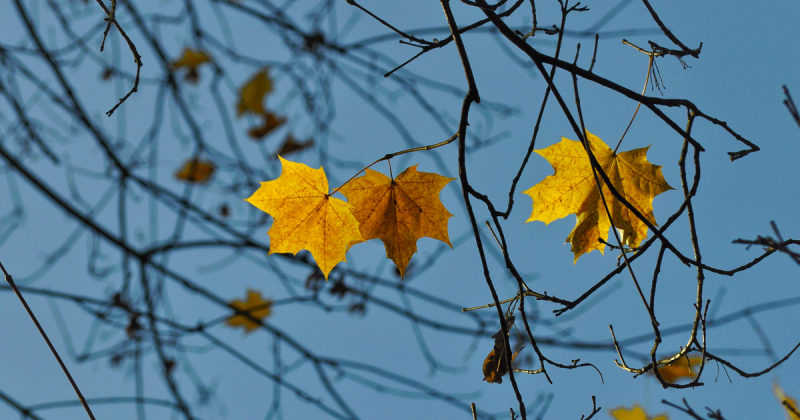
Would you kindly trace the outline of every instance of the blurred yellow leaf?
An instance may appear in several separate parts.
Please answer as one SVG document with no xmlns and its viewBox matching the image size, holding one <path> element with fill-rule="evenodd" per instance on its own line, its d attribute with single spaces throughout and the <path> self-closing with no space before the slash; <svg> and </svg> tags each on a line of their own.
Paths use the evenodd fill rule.
<svg viewBox="0 0 800 420">
<path fill-rule="evenodd" d="M 628 409 L 621 407 L 608 411 L 612 417 L 617 420 L 668 420 L 668 417 L 665 415 L 661 415 L 657 417 L 649 417 L 645 411 L 638 405 L 636 405 L 630 409 Z"/>
<path fill-rule="evenodd" d="M 283 144 L 277 154 L 283 156 L 300 151 L 313 146 L 313 139 L 308 139 L 304 141 L 300 142 L 296 140 L 294 136 L 290 132 L 287 136 Z"/>
<path fill-rule="evenodd" d="M 239 101 L 237 105 L 237 116 L 242 117 L 247 111 L 258 115 L 267 115 L 263 103 L 266 95 L 271 92 L 273 88 L 273 84 L 268 72 L 268 68 L 266 68 L 257 73 L 241 88 Z"/>
<path fill-rule="evenodd" d="M 181 57 L 172 63 L 172 67 L 177 69 L 184 67 L 188 69 L 185 79 L 189 82 L 195 84 L 199 82 L 199 74 L 197 70 L 198 66 L 211 60 L 206 52 L 193 50 L 187 47 L 185 48 Z"/>
<path fill-rule="evenodd" d="M 267 114 L 263 116 L 263 124 L 260 126 L 252 129 L 248 131 L 249 137 L 256 139 L 260 139 L 264 137 L 274 130 L 282 125 L 286 122 L 286 117 L 277 116 L 271 112 L 267 111 Z"/>
<path fill-rule="evenodd" d="M 186 162 L 182 168 L 176 172 L 175 177 L 180 180 L 184 180 L 191 183 L 204 183 L 208 182 L 215 169 L 214 163 L 208 160 L 204 161 L 196 157 Z"/>
<path fill-rule="evenodd" d="M 235 300 L 228 303 L 238 310 L 245 312 L 254 318 L 262 320 L 271 315 L 271 308 L 273 301 L 270 299 L 264 300 L 259 292 L 252 290 L 247 291 L 248 296 L 247 301 L 243 301 Z M 225 323 L 232 327 L 244 326 L 246 333 L 250 333 L 254 329 L 258 328 L 260 325 L 245 315 L 238 314 L 229 318 Z"/>
<path fill-rule="evenodd" d="M 693 367 L 702 363 L 702 357 L 687 357 L 681 357 L 669 365 L 663 366 L 658 368 L 658 371 L 664 380 L 669 383 L 673 383 L 679 379 L 684 378 L 694 379 L 695 375 Z"/>
<path fill-rule="evenodd" d="M 270 237 L 270 253 L 296 253 L 303 249 L 309 250 L 326 279 L 335 265 L 345 260 L 345 254 L 351 246 L 364 240 L 359 230 L 358 222 L 351 212 L 351 205 L 339 199 L 330 196 L 328 182 L 323 169 L 313 169 L 303 164 L 291 162 L 279 156 L 282 166 L 282 172 L 278 179 L 262 183 L 259 189 L 246 201 L 272 216 L 274 221 L 268 233 Z"/>
<path fill-rule="evenodd" d="M 777 382 L 773 384 L 773 392 L 776 397 L 780 402 L 786 412 L 786 416 L 788 420 L 800 420 L 800 412 L 798 409 L 797 399 L 785 394 Z"/>
<path fill-rule="evenodd" d="M 603 252 L 605 245 L 597 239 L 607 240 L 611 224 L 596 184 L 589 157 L 581 142 L 563 138 L 560 142 L 545 149 L 536 151 L 553 166 L 555 173 L 524 192 L 533 198 L 533 211 L 527 222 L 539 220 L 548 223 L 574 213 L 577 217 L 576 226 L 567 238 L 576 261 L 583 254 L 596 249 Z M 587 132 L 586 136 L 595 158 L 610 180 L 614 188 L 652 224 L 656 225 L 652 205 L 653 197 L 670 189 L 661 172 L 661 167 L 649 163 L 646 158 L 647 148 L 641 148 L 617 154 L 599 138 Z M 607 186 L 603 185 L 603 192 L 613 224 L 622 232 L 622 244 L 636 248 L 647 236 L 647 226 L 613 196 Z M 599 182 L 603 182 L 598 174 Z"/>
</svg>

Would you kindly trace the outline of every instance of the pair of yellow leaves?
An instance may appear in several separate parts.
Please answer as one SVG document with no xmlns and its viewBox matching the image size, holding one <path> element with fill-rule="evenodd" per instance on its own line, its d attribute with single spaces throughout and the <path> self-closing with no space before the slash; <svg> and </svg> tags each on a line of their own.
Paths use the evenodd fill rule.
<svg viewBox="0 0 800 420">
<path fill-rule="evenodd" d="M 326 278 L 335 265 L 345 260 L 345 254 L 351 246 L 369 239 L 381 239 L 384 243 L 388 258 L 394 261 L 402 276 L 416 248 L 416 240 L 425 236 L 450 244 L 447 225 L 451 215 L 439 200 L 439 192 L 453 179 L 432 173 L 418 172 L 415 166 L 409 167 L 394 180 L 368 168 L 364 176 L 353 179 L 338 190 L 349 200 L 347 202 L 331 196 L 327 178 L 322 168 L 314 169 L 302 164 L 289 161 L 279 156 L 282 164 L 282 173 L 278 179 L 261 183 L 261 187 L 246 201 L 272 216 L 274 221 L 268 233 L 270 237 L 270 253 L 296 253 L 303 249 L 310 251 L 321 271 Z"/>
<path fill-rule="evenodd" d="M 647 226 L 628 208 L 614 197 L 608 187 L 597 174 L 611 217 L 610 221 L 595 180 L 588 154 L 581 142 L 562 138 L 561 142 L 542 150 L 535 150 L 553 166 L 555 173 L 524 192 L 533 198 L 533 211 L 527 222 L 538 220 L 548 223 L 574 213 L 577 217 L 576 226 L 567 238 L 576 261 L 582 254 L 595 250 L 603 252 L 605 245 L 597 239 L 607 241 L 612 220 L 615 227 L 621 231 L 621 239 L 624 246 L 637 248 L 647 235 Z M 599 138 L 586 131 L 588 143 L 597 161 L 610 180 L 615 190 L 637 209 L 652 225 L 656 225 L 652 203 L 655 196 L 671 189 L 661 173 L 661 167 L 649 163 L 646 158 L 647 148 L 640 148 L 617 154 Z"/>
</svg>

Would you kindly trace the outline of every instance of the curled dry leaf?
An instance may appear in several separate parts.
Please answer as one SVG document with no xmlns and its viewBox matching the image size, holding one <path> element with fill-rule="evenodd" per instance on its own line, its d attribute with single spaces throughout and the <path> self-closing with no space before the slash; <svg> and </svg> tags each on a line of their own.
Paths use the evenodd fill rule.
<svg viewBox="0 0 800 420">
<path fill-rule="evenodd" d="M 237 116 L 241 116 L 248 112 L 259 115 L 267 115 L 264 106 L 264 102 L 265 96 L 271 92 L 273 88 L 273 83 L 268 73 L 269 68 L 265 68 L 253 76 L 240 90 L 239 101 L 237 105 Z"/>
<path fill-rule="evenodd" d="M 215 166 L 213 162 L 209 160 L 202 160 L 196 157 L 194 157 L 185 163 L 183 167 L 174 174 L 177 179 L 192 183 L 207 183 L 215 170 Z"/>
<path fill-rule="evenodd" d="M 655 417 L 649 417 L 646 412 L 642 407 L 637 404 L 630 409 L 625 408 L 621 407 L 615 409 L 609 410 L 609 414 L 616 420 L 670 420 L 666 414 Z"/>
<path fill-rule="evenodd" d="M 199 81 L 199 74 L 197 69 L 200 65 L 212 61 L 206 52 L 197 50 L 193 50 L 187 47 L 185 48 L 181 57 L 172 63 L 172 67 L 176 69 L 185 67 L 188 71 L 184 79 L 193 84 L 197 84 Z"/>
<path fill-rule="evenodd" d="M 229 318 L 225 323 L 231 327 L 242 326 L 245 328 L 245 332 L 248 333 L 261 326 L 250 317 L 262 320 L 271 315 L 271 309 L 273 301 L 269 299 L 264 300 L 259 292 L 252 290 L 247 291 L 248 296 L 246 301 L 242 301 L 236 300 L 229 302 L 229 305 L 240 311 L 245 312 L 251 316 L 249 317 L 242 314 L 237 314 Z"/>
<path fill-rule="evenodd" d="M 378 172 L 368 169 L 364 176 L 352 180 L 339 189 L 348 199 L 348 203 L 353 204 L 353 213 L 360 224 L 360 231 L 365 239 L 382 239 L 388 256 L 395 263 L 402 277 L 412 256 L 417 250 L 416 241 L 424 236 L 442 241 L 451 246 L 448 234 L 448 219 L 452 216 L 440 201 L 439 194 L 446 184 L 454 179 L 432 173 L 418 172 L 415 165 L 405 170 L 394 180 Z"/>
<path fill-rule="evenodd" d="M 581 142 L 562 138 L 561 142 L 536 152 L 546 159 L 553 166 L 555 173 L 524 192 L 533 198 L 533 211 L 527 222 L 538 220 L 548 223 L 574 213 L 577 217 L 576 226 L 567 238 L 576 261 L 582 254 L 595 250 L 603 252 L 605 245 L 597 239 L 607 240 L 611 224 L 595 181 L 589 157 Z M 586 136 L 595 158 L 610 180 L 615 190 L 637 209 L 651 224 L 657 225 L 653 214 L 652 200 L 655 196 L 671 189 L 661 173 L 661 167 L 649 163 L 646 158 L 648 147 L 631 150 L 617 154 L 599 138 L 586 131 Z M 622 232 L 621 239 L 624 246 L 637 247 L 647 236 L 647 226 L 628 208 L 613 196 L 607 185 L 603 185 L 602 190 L 615 226 Z M 603 179 L 598 175 L 601 185 Z"/>
<path fill-rule="evenodd" d="M 684 378 L 694 379 L 696 374 L 693 367 L 702 364 L 702 357 L 681 357 L 672 363 L 658 368 L 658 372 L 664 380 L 669 383 L 674 383 L 678 380 Z"/>
<path fill-rule="evenodd" d="M 364 242 L 358 226 L 358 222 L 351 212 L 351 205 L 339 199 L 330 196 L 328 182 L 323 169 L 313 169 L 303 164 L 288 161 L 279 156 L 282 166 L 282 172 L 278 179 L 261 183 L 261 187 L 250 197 L 245 200 L 273 217 L 274 222 L 268 233 L 270 237 L 270 253 L 296 253 L 303 249 L 309 250 L 326 279 L 334 266 L 345 259 L 346 251 L 354 244 Z"/>
<path fill-rule="evenodd" d="M 495 341 L 493 349 L 486 357 L 483 364 L 483 369 L 484 381 L 498 384 L 502 383 L 502 377 L 508 373 L 507 365 L 505 361 L 505 340 L 501 328 L 493 337 Z M 506 328 L 509 333 L 513 325 L 515 317 L 513 315 L 506 318 Z M 512 355 L 511 359 L 512 363 L 521 350 L 521 349 Z"/>
</svg>

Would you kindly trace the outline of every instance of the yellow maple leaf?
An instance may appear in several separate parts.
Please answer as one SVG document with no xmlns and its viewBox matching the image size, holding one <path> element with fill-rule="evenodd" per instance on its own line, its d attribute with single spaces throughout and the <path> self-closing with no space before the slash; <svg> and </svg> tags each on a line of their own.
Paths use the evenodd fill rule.
<svg viewBox="0 0 800 420">
<path fill-rule="evenodd" d="M 303 164 L 292 162 L 279 157 L 283 167 L 279 179 L 262 183 L 259 189 L 246 201 L 272 216 L 274 221 L 268 233 L 270 237 L 270 253 L 296 253 L 302 249 L 310 251 L 325 278 L 337 263 L 345 260 L 346 251 L 353 245 L 363 241 L 358 222 L 351 212 L 351 206 L 342 200 L 330 196 L 328 182 L 323 169 L 313 169 Z"/>
<path fill-rule="evenodd" d="M 211 176 L 215 170 L 215 166 L 213 162 L 209 160 L 201 160 L 195 157 L 186 162 L 174 175 L 177 179 L 186 181 L 192 183 L 205 183 L 209 181 Z"/>
<path fill-rule="evenodd" d="M 440 240 L 451 246 L 448 234 L 448 219 L 452 216 L 440 201 L 439 194 L 446 184 L 454 180 L 434 173 L 418 172 L 415 165 L 406 169 L 394 180 L 378 172 L 368 169 L 364 176 L 352 180 L 339 189 L 353 207 L 353 214 L 360 224 L 360 231 L 365 239 L 381 239 L 384 243 L 388 258 L 395 263 L 402 277 L 411 257 L 417 251 L 416 243 L 419 238 L 426 237 Z"/>
<path fill-rule="evenodd" d="M 266 68 L 256 74 L 240 89 L 240 98 L 237 107 L 237 116 L 242 117 L 247 111 L 258 115 L 267 115 L 263 104 L 265 96 L 272 91 L 273 87 L 272 80 L 268 74 L 268 68 Z"/>
<path fill-rule="evenodd" d="M 694 379 L 695 375 L 693 367 L 702 363 L 702 357 L 681 357 L 670 364 L 658 368 L 658 372 L 664 380 L 669 383 L 673 383 L 679 379 L 684 378 Z"/>
<path fill-rule="evenodd" d="M 669 420 L 666 414 L 655 417 L 649 417 L 645 411 L 638 405 L 634 405 L 631 409 L 627 409 L 623 407 L 620 407 L 609 411 L 610 415 L 617 420 Z"/>
<path fill-rule="evenodd" d="M 198 66 L 211 60 L 206 52 L 193 50 L 187 47 L 185 48 L 180 58 L 171 63 L 173 68 L 180 68 L 185 67 L 189 70 L 184 78 L 189 82 L 195 84 L 199 82 L 199 74 L 197 70 Z"/>
<path fill-rule="evenodd" d="M 247 301 L 233 300 L 228 304 L 240 311 L 248 313 L 251 317 L 262 320 L 271 315 L 271 309 L 273 301 L 270 299 L 264 300 L 259 292 L 249 289 L 247 293 L 248 295 Z M 260 325 L 247 316 L 240 314 L 229 317 L 226 323 L 232 327 L 240 326 L 244 326 L 246 333 L 250 333 L 253 329 L 257 329 Z"/>
<path fill-rule="evenodd" d="M 611 225 L 596 184 L 588 155 L 580 142 L 563 138 L 560 142 L 545 149 L 536 151 L 553 166 L 555 173 L 524 192 L 533 198 L 533 211 L 527 222 L 538 220 L 548 223 L 574 213 L 577 217 L 576 226 L 567 238 L 576 261 L 583 254 L 596 249 L 603 252 L 605 245 L 599 242 L 598 237 L 607 240 Z M 657 195 L 671 189 L 661 174 L 661 168 L 646 161 L 646 154 L 649 147 L 636 149 L 616 154 L 601 139 L 587 132 L 587 137 L 593 154 L 617 191 L 655 226 L 657 224 L 653 215 L 652 199 Z M 621 232 L 623 245 L 636 248 L 647 236 L 647 226 L 629 209 L 614 197 L 607 186 L 603 184 L 603 192 L 614 224 Z"/>
<path fill-rule="evenodd" d="M 773 392 L 776 397 L 780 402 L 784 408 L 788 420 L 800 420 L 800 411 L 798 408 L 798 404 L 796 399 L 790 396 L 785 394 L 782 389 L 776 381 L 773 385 Z"/>
</svg>

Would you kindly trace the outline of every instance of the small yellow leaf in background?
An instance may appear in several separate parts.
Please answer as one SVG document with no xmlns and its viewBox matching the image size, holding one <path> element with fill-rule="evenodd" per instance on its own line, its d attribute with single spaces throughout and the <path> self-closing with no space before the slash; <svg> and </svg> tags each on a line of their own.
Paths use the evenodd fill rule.
<svg viewBox="0 0 800 420">
<path fill-rule="evenodd" d="M 694 379 L 695 375 L 693 367 L 702 364 L 702 357 L 688 357 L 681 357 L 669 365 L 663 366 L 658 368 L 658 371 L 664 380 L 669 383 L 675 383 L 678 379 L 685 378 Z"/>
<path fill-rule="evenodd" d="M 175 177 L 180 180 L 184 180 L 191 183 L 204 183 L 208 182 L 215 169 L 214 162 L 207 160 L 200 160 L 199 158 L 195 157 L 186 162 L 182 168 L 175 174 Z"/>
<path fill-rule="evenodd" d="M 252 290 L 247 291 L 248 296 L 247 301 L 233 300 L 229 304 L 240 311 L 246 312 L 254 318 L 262 320 L 271 315 L 271 308 L 273 301 L 270 299 L 264 300 L 259 292 Z M 238 314 L 229 318 L 225 323 L 233 327 L 240 326 L 244 326 L 246 333 L 250 333 L 253 329 L 257 329 L 260 325 L 245 315 Z"/>
<path fill-rule="evenodd" d="M 603 252 L 605 245 L 599 242 L 598 237 L 607 241 L 611 224 L 596 184 L 588 154 L 580 142 L 562 138 L 561 142 L 542 150 L 535 150 L 553 166 L 555 173 L 524 192 L 533 198 L 533 211 L 527 222 L 539 220 L 548 223 L 574 213 L 577 218 L 576 226 L 567 238 L 576 261 L 582 254 L 595 250 Z M 661 167 L 649 163 L 646 158 L 648 148 L 641 148 L 617 154 L 599 138 L 587 132 L 586 137 L 597 161 L 610 180 L 614 188 L 652 224 L 657 225 L 653 213 L 652 201 L 655 196 L 671 189 L 661 173 Z M 624 245 L 637 248 L 647 235 L 647 225 L 637 218 L 634 213 L 612 195 L 607 185 L 603 185 L 602 191 L 615 226 L 622 231 L 621 239 Z M 602 185 L 603 181 L 598 173 L 598 179 Z"/>
<path fill-rule="evenodd" d="M 776 397 L 780 402 L 784 409 L 788 420 L 800 420 L 800 410 L 798 410 L 798 404 L 796 399 L 792 397 L 785 394 L 777 382 L 773 384 L 773 392 Z"/>
<path fill-rule="evenodd" d="M 657 417 L 649 417 L 645 411 L 638 405 L 636 405 L 630 409 L 627 409 L 623 407 L 620 407 L 609 411 L 610 415 L 617 420 L 669 420 L 666 415 L 661 415 Z"/>
<path fill-rule="evenodd" d="M 353 214 L 360 224 L 361 233 L 365 239 L 381 239 L 384 243 L 388 258 L 394 261 L 402 277 L 413 254 L 417 251 L 416 241 L 424 236 L 442 241 L 451 246 L 448 234 L 448 219 L 452 216 L 440 201 L 439 194 L 446 184 L 454 180 L 434 173 L 417 172 L 416 165 L 405 170 L 394 180 L 378 172 L 368 169 L 364 176 L 351 180 L 340 189 L 354 209 Z"/>
<path fill-rule="evenodd" d="M 260 139 L 266 136 L 274 130 L 282 125 L 287 121 L 286 117 L 278 116 L 271 112 L 267 112 L 267 114 L 263 116 L 263 122 L 261 126 L 252 129 L 248 131 L 249 137 L 256 139 Z"/>
<path fill-rule="evenodd" d="M 199 80 L 199 74 L 197 70 L 198 66 L 211 60 L 206 52 L 193 50 L 187 47 L 185 48 L 181 57 L 172 63 L 172 67 L 177 69 L 178 68 L 186 67 L 188 71 L 185 78 L 189 83 L 197 84 Z"/>
<path fill-rule="evenodd" d="M 268 68 L 265 69 L 255 74 L 240 90 L 240 98 L 237 107 L 237 116 L 242 117 L 247 111 L 258 115 L 267 115 L 263 103 L 266 95 L 272 91 L 273 87 L 272 81 L 268 74 Z"/>
<path fill-rule="evenodd" d="M 272 216 L 274 221 L 268 233 L 270 237 L 270 253 L 296 253 L 303 249 L 309 250 L 326 279 L 335 265 L 345 259 L 346 251 L 353 245 L 364 241 L 358 223 L 351 211 L 351 205 L 337 198 L 330 197 L 328 182 L 323 169 L 313 169 L 303 164 L 291 162 L 279 156 L 283 168 L 279 179 L 261 183 L 261 187 L 250 197 L 246 201 Z"/>
<path fill-rule="evenodd" d="M 308 139 L 299 143 L 291 133 L 287 135 L 285 140 L 277 154 L 283 156 L 297 152 L 313 146 L 313 139 Z"/>
</svg>

